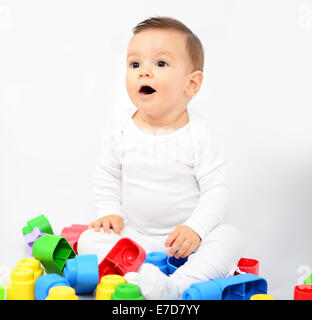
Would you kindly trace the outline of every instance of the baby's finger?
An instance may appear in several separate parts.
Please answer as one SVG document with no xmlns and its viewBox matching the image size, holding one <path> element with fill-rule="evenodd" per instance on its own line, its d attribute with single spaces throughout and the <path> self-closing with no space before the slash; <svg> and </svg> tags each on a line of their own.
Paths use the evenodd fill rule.
<svg viewBox="0 0 312 320">
<path fill-rule="evenodd" d="M 111 225 L 109 220 L 108 219 L 104 219 L 103 221 L 102 219 L 102 228 L 103 226 L 104 233 L 110 233 L 110 227 Z"/>
<path fill-rule="evenodd" d="M 180 257 L 184 258 L 185 256 L 186 251 L 190 248 L 191 245 L 189 241 L 186 240 L 181 246 L 177 253 L 175 255 L 176 258 L 182 258 Z"/>
<path fill-rule="evenodd" d="M 184 239 L 180 236 L 178 236 L 174 241 L 170 250 L 168 254 L 170 256 L 171 256 L 175 255 L 176 251 L 180 249 L 181 246 L 184 241 Z"/>
<path fill-rule="evenodd" d="M 193 251 L 192 246 L 190 247 L 189 248 L 184 254 L 182 257 L 183 258 L 185 258 L 189 256 Z"/>
<path fill-rule="evenodd" d="M 175 240 L 178 235 L 178 234 L 175 230 L 171 232 L 168 236 L 165 242 L 164 246 L 167 247 L 172 246 L 172 244 Z"/>
<path fill-rule="evenodd" d="M 116 234 L 120 234 L 120 225 L 119 220 L 115 219 L 111 219 L 111 224 L 113 229 Z"/>
<path fill-rule="evenodd" d="M 94 221 L 94 230 L 95 232 L 99 232 L 101 226 L 101 222 L 100 221 L 96 221 L 95 223 Z"/>
<path fill-rule="evenodd" d="M 88 229 L 90 229 L 94 227 L 94 222 L 93 222 L 88 225 Z"/>
<path fill-rule="evenodd" d="M 120 230 L 122 230 L 124 226 L 124 222 L 122 218 L 119 219 Z"/>
<path fill-rule="evenodd" d="M 186 258 L 187 257 L 193 252 L 194 247 L 191 243 L 189 246 L 182 256 L 182 258 Z"/>
</svg>

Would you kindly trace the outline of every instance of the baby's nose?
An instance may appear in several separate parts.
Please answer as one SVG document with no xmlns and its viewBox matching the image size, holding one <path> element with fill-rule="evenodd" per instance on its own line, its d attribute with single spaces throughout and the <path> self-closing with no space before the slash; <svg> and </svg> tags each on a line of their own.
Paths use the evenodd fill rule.
<svg viewBox="0 0 312 320">
<path fill-rule="evenodd" d="M 151 77 L 151 73 L 146 71 L 141 72 L 139 74 L 139 78 L 142 78 L 147 77 L 147 78 Z"/>
</svg>

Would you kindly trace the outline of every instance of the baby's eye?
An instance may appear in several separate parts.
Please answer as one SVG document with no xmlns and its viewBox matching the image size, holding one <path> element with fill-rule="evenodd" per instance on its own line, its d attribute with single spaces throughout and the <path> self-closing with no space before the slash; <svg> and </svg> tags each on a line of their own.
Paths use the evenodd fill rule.
<svg viewBox="0 0 312 320">
<path fill-rule="evenodd" d="M 133 68 L 138 68 L 139 67 L 139 63 L 137 62 L 134 62 L 130 63 L 130 66 Z"/>
<path fill-rule="evenodd" d="M 168 67 L 168 63 L 167 63 L 164 61 L 160 60 L 160 62 L 159 60 L 157 64 L 159 67 L 163 67 L 167 65 Z"/>
</svg>

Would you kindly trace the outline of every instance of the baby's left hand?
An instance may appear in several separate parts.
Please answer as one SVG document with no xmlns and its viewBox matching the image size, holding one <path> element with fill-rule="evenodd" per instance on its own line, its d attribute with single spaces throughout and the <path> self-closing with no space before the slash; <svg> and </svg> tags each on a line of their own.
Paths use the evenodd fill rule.
<svg viewBox="0 0 312 320">
<path fill-rule="evenodd" d="M 200 236 L 194 231 L 189 227 L 185 225 L 179 225 L 169 234 L 165 242 L 165 247 L 171 247 L 171 248 L 168 254 L 169 256 L 173 256 L 173 255 L 177 258 L 185 258 L 190 255 L 193 251 L 197 249 L 201 240 Z"/>
</svg>

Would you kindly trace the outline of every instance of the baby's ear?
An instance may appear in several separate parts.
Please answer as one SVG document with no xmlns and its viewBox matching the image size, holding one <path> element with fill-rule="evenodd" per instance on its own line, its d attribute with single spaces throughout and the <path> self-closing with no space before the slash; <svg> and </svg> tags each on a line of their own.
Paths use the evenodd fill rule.
<svg viewBox="0 0 312 320">
<path fill-rule="evenodd" d="M 192 97 L 196 95 L 200 89 L 203 79 L 203 72 L 199 70 L 193 72 L 189 75 L 188 80 L 187 86 L 185 92 L 187 96 L 191 98 Z"/>
</svg>

